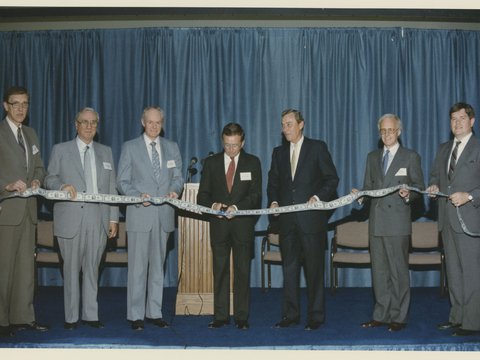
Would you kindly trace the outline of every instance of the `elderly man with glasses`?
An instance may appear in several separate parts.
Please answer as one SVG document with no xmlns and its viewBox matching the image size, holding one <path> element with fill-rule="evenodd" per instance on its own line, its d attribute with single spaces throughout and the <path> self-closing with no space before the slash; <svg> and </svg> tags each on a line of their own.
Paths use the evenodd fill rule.
<svg viewBox="0 0 480 360">
<path fill-rule="evenodd" d="M 411 203 L 417 199 L 421 199 L 420 195 L 402 188 L 398 193 L 393 193 L 384 197 L 371 199 L 369 221 L 369 237 L 372 268 L 372 274 L 375 303 L 372 320 L 360 325 L 364 328 L 372 328 L 382 326 L 387 326 L 389 331 L 393 332 L 401 330 L 406 327 L 410 298 L 410 291 L 408 255 L 412 225 L 411 214 Z M 404 184 L 421 189 L 425 188 L 420 157 L 417 153 L 401 146 L 398 140 L 402 131 L 402 123 L 399 117 L 393 114 L 385 114 L 378 120 L 378 128 L 383 147 L 368 154 L 366 166 L 363 190 L 374 190 Z M 352 192 L 359 192 L 356 188 Z"/>
<path fill-rule="evenodd" d="M 63 261 L 65 329 L 70 330 L 77 328 L 80 317 L 84 324 L 94 328 L 104 328 L 103 323 L 99 321 L 97 295 L 99 266 L 106 244 L 107 237 L 112 238 L 116 236 L 118 228 L 118 207 L 105 204 L 69 201 L 65 202 L 56 202 L 54 206 L 54 233 L 57 237 Z M 116 194 L 116 178 L 111 148 L 93 141 L 97 131 L 99 116 L 93 108 L 84 108 L 77 115 L 75 121 L 77 136 L 72 140 L 53 146 L 45 182 L 47 189 L 68 191 L 74 200 L 78 191 L 93 194 Z M 82 310 L 80 315 L 80 286 L 82 296 Z M 80 274 L 82 272 L 82 281 L 80 285 Z"/>
</svg>

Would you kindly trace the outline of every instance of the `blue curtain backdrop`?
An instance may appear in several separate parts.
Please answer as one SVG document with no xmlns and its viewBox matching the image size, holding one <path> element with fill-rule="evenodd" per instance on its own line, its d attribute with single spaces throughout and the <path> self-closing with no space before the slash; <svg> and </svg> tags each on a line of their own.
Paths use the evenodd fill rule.
<svg viewBox="0 0 480 360">
<path fill-rule="evenodd" d="M 144 29 L 0 32 L 0 45 L 4 52 L 0 59 L 0 83 L 4 88 L 13 84 L 25 85 L 31 93 L 30 124 L 39 133 L 42 155 L 47 166 L 52 145 L 74 138 L 74 115 L 84 106 L 95 107 L 101 116 L 97 140 L 112 147 L 117 162 L 122 143 L 141 134 L 140 114 L 146 105 L 157 104 L 166 110 L 165 136 L 178 142 L 184 161 L 184 173 L 191 157 L 205 158 L 210 151 L 221 151 L 220 133 L 223 125 L 231 121 L 239 122 L 247 132 L 245 150 L 261 157 L 265 189 L 272 149 L 281 143 L 280 113 L 284 108 L 292 107 L 302 110 L 306 119 L 305 136 L 326 140 L 340 176 L 339 195 L 346 195 L 352 187 L 362 187 L 366 155 L 378 145 L 377 120 L 383 113 L 397 113 L 403 121 L 402 144 L 420 153 L 426 180 L 438 146 L 450 137 L 448 110 L 454 102 L 463 101 L 470 103 L 480 112 L 480 32 L 468 31 L 389 28 L 150 28 Z M 370 270 L 341 270 L 341 286 L 370 286 Z M 167 261 L 167 286 L 175 286 L 177 273 L 177 249 L 176 240 Z M 412 286 L 436 286 L 439 280 L 436 272 L 412 274 Z M 105 272 L 102 284 L 125 286 L 126 270 Z M 260 238 L 257 238 L 252 269 L 252 286 L 260 286 Z M 352 205 L 337 210 L 331 219 L 332 224 L 362 211 Z M 58 273 L 44 272 L 43 284 L 62 283 Z M 424 209 L 418 212 L 419 217 L 430 217 L 434 212 L 426 200 Z M 282 286 L 280 268 L 275 266 L 273 286 Z M 266 228 L 269 220 L 262 216 L 257 225 L 258 231 Z M 199 174 L 193 177 L 194 182 L 199 182 Z"/>
</svg>

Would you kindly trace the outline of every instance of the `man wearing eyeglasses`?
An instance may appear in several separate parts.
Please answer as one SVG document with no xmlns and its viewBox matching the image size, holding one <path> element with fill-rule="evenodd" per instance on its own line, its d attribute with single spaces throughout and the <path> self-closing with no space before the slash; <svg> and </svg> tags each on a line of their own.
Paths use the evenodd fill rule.
<svg viewBox="0 0 480 360">
<path fill-rule="evenodd" d="M 230 252 L 233 256 L 234 286 L 233 312 L 236 327 L 241 330 L 248 329 L 250 282 L 250 268 L 254 235 L 254 228 L 257 220 L 257 216 L 242 216 L 234 217 L 230 213 L 236 210 L 258 209 L 261 205 L 262 179 L 260 160 L 255 156 L 247 153 L 243 150 L 245 142 L 245 135 L 241 125 L 234 123 L 229 123 L 223 129 L 222 133 L 223 151 L 207 158 L 204 163 L 197 200 L 198 204 L 220 211 L 224 211 L 225 216 L 210 217 L 210 236 L 213 259 L 214 297 L 214 320 L 207 326 L 212 329 L 220 328 L 230 323 Z"/>
<path fill-rule="evenodd" d="M 36 322 L 33 304 L 34 284 L 34 267 L 35 227 L 37 220 L 37 204 L 35 196 L 27 198 L 13 198 L 5 200 L 1 203 L 2 209 L 0 213 L 0 337 L 13 336 L 15 330 L 29 329 L 40 331 L 46 331 L 47 327 Z M 23 192 L 28 188 L 38 188 L 42 184 L 45 174 L 38 137 L 35 131 L 24 124 L 28 112 L 29 102 L 29 95 L 27 89 L 20 87 L 10 87 L 6 92 L 3 99 L 3 106 L 7 116 L 0 124 L 0 197 L 6 197 L 16 192 Z"/>
<path fill-rule="evenodd" d="M 390 333 L 401 330 L 406 327 L 410 298 L 410 290 L 408 256 L 412 225 L 411 214 L 411 205 L 415 200 L 423 198 L 418 194 L 402 188 L 398 193 L 394 193 L 380 198 L 371 198 L 370 202 L 369 229 L 369 236 L 373 286 L 375 301 L 373 319 L 360 325 L 364 328 L 372 328 L 382 326 L 387 326 Z M 385 114 L 378 120 L 378 129 L 384 147 L 368 154 L 365 173 L 363 190 L 375 190 L 404 184 L 424 190 L 424 181 L 420 156 L 415 152 L 401 146 L 398 140 L 402 131 L 402 123 L 399 117 L 393 114 Z M 357 189 L 351 191 L 357 193 Z"/>
<path fill-rule="evenodd" d="M 118 229 L 118 207 L 106 204 L 67 201 L 54 203 L 54 234 L 57 238 L 63 260 L 65 329 L 70 330 L 77 328 L 80 318 L 83 324 L 96 328 L 104 328 L 103 322 L 99 321 L 97 296 L 99 266 L 106 244 L 107 237 L 112 238 L 116 236 Z M 76 115 L 75 122 L 77 136 L 73 140 L 58 144 L 53 147 L 48 167 L 48 174 L 45 180 L 46 188 L 53 190 L 68 191 L 74 201 L 78 192 L 93 194 L 116 194 L 116 178 L 111 148 L 94 141 L 99 121 L 99 114 L 92 108 L 84 108 Z M 80 273 L 82 277 L 80 286 Z M 80 316 L 80 303 L 82 304 Z"/>
</svg>

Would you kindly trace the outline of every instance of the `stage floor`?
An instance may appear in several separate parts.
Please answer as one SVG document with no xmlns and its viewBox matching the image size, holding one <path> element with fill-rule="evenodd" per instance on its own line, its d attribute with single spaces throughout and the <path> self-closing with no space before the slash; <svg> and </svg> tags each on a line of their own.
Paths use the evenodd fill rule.
<svg viewBox="0 0 480 360">
<path fill-rule="evenodd" d="M 447 320 L 449 305 L 447 297 L 441 297 L 438 288 L 412 288 L 408 327 L 396 333 L 389 333 L 386 328 L 362 329 L 360 323 L 370 320 L 373 303 L 373 294 L 371 288 L 340 288 L 334 297 L 327 290 L 326 297 L 326 323 L 316 331 L 304 331 L 306 304 L 306 289 L 302 289 L 303 318 L 300 325 L 285 329 L 276 329 L 272 326 L 281 318 L 281 289 L 272 289 L 265 293 L 254 287 L 251 292 L 250 330 L 238 330 L 232 325 L 219 329 L 208 329 L 207 324 L 212 320 L 212 316 L 186 315 L 175 315 L 176 288 L 166 288 L 164 296 L 164 318 L 172 325 L 166 329 L 161 329 L 147 323 L 144 331 L 133 331 L 126 319 L 126 288 L 100 288 L 99 296 L 100 319 L 105 325 L 105 329 L 94 329 L 83 325 L 76 329 L 68 331 L 63 329 L 63 287 L 40 287 L 35 302 L 38 321 L 49 325 L 50 331 L 42 333 L 27 331 L 17 332 L 14 338 L 0 338 L 0 348 L 111 349 L 198 349 L 337 350 L 382 350 L 453 351 L 480 351 L 480 336 L 460 338 L 451 336 L 451 332 L 436 330 L 436 324 Z"/>
</svg>

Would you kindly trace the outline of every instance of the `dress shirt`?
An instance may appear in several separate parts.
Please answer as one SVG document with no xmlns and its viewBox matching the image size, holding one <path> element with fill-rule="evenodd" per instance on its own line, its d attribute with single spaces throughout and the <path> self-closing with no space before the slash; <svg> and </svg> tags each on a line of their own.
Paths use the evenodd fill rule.
<svg viewBox="0 0 480 360">
<path fill-rule="evenodd" d="M 387 168 L 386 172 L 388 172 L 388 170 L 399 148 L 400 144 L 398 142 L 390 148 L 387 148 L 385 145 L 384 147 L 382 155 L 382 160 L 385 153 L 388 149 L 389 150 L 389 154 Z"/>
<path fill-rule="evenodd" d="M 7 116 L 6 119 L 14 135 L 14 137 L 18 144 L 18 135 L 17 137 L 18 128 L 20 128 L 21 129 L 22 136 L 24 140 L 25 150 L 27 166 L 28 166 L 29 158 L 29 152 L 28 150 L 29 146 L 27 140 L 24 135 L 22 129 L 22 125 L 19 126 L 19 127 L 12 121 Z"/>
<path fill-rule="evenodd" d="M 151 139 L 144 133 L 144 139 L 149 157 L 151 162 L 152 162 L 152 149 L 151 145 L 150 145 L 152 141 L 155 142 L 155 147 L 159 156 L 160 168 L 162 168 L 162 156 L 160 148 L 160 137 L 158 137 L 153 140 Z"/>
</svg>

